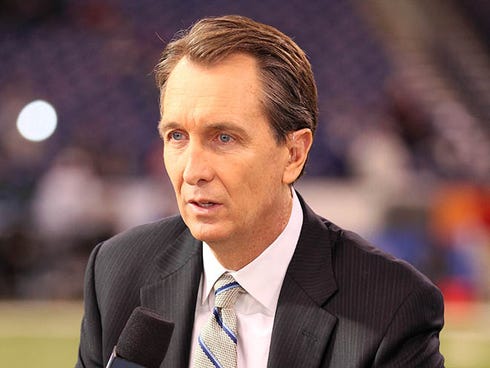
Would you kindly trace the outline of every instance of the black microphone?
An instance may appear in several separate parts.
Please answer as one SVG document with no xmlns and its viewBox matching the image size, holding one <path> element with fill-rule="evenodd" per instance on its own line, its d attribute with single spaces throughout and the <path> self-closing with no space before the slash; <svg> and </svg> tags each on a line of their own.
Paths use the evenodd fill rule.
<svg viewBox="0 0 490 368">
<path fill-rule="evenodd" d="M 158 368 L 163 360 L 166 354 L 174 327 L 174 323 L 163 320 L 160 315 L 146 308 L 140 306 L 134 309 L 123 330 L 112 353 L 106 368 Z"/>
</svg>

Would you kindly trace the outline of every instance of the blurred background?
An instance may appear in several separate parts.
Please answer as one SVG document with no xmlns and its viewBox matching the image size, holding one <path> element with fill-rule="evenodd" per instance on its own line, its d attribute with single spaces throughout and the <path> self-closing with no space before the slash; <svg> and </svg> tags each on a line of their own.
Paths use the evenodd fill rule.
<svg viewBox="0 0 490 368">
<path fill-rule="evenodd" d="M 486 0 L 304 0 L 247 2 L 216 0 L 202 2 L 191 0 L 0 0 L 0 366 L 65 367 L 75 363 L 80 320 L 84 269 L 91 249 L 100 241 L 131 226 L 177 212 L 161 156 L 162 147 L 156 128 L 159 117 L 158 98 L 152 71 L 165 44 L 177 33 L 205 15 L 241 14 L 275 26 L 292 37 L 305 50 L 311 61 L 319 89 L 320 123 L 305 175 L 296 186 L 317 212 L 341 226 L 356 231 L 385 250 L 414 264 L 442 289 L 446 304 L 446 327 L 441 336 L 441 349 L 446 356 L 446 367 L 490 367 L 490 3 Z"/>
</svg>

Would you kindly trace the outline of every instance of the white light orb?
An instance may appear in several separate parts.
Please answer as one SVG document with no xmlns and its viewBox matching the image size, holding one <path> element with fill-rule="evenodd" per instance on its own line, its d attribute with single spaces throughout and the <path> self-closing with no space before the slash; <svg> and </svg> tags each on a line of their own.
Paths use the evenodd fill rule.
<svg viewBox="0 0 490 368">
<path fill-rule="evenodd" d="M 50 137 L 55 131 L 57 124 L 57 114 L 53 106 L 48 102 L 41 100 L 36 100 L 27 104 L 20 112 L 17 121 L 17 128 L 21 136 L 30 141 L 42 141 Z"/>
</svg>

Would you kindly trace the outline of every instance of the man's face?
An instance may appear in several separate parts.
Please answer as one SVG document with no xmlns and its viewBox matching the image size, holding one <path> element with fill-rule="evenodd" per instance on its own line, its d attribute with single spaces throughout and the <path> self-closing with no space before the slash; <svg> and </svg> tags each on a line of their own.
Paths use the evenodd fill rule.
<svg viewBox="0 0 490 368">
<path fill-rule="evenodd" d="M 261 89 L 255 60 L 247 55 L 235 54 L 213 66 L 205 66 L 194 63 L 185 58 L 179 61 L 169 77 L 162 100 L 162 119 L 159 129 L 164 141 L 164 159 L 167 171 L 175 191 L 180 212 L 185 222 L 195 237 L 213 246 L 247 246 L 247 243 L 259 242 L 272 233 L 278 234 L 284 227 L 290 214 L 291 196 L 288 179 L 284 174 L 289 155 L 287 145 L 277 145 L 260 101 Z"/>
</svg>

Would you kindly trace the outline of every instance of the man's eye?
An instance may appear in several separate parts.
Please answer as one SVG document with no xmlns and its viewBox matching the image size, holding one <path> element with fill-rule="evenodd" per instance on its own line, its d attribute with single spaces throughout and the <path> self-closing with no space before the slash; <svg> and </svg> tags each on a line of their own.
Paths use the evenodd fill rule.
<svg viewBox="0 0 490 368">
<path fill-rule="evenodd" d="M 170 139 L 178 141 L 182 140 L 184 137 L 184 136 L 181 132 L 175 131 L 177 132 L 171 132 L 169 136 Z"/>
<path fill-rule="evenodd" d="M 219 134 L 219 140 L 223 143 L 229 143 L 232 139 L 232 137 L 230 135 L 226 134 Z"/>
</svg>

